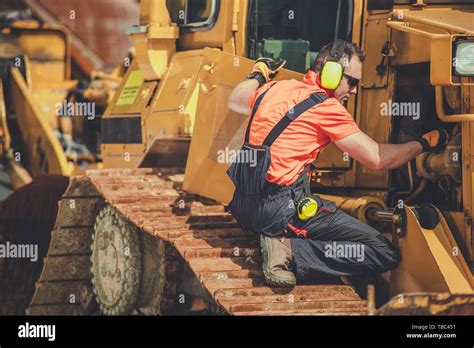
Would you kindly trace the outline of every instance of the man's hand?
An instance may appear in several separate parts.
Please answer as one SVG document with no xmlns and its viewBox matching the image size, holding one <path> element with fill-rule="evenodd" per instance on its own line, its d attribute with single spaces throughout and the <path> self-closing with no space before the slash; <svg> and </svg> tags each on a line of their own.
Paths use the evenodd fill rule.
<svg viewBox="0 0 474 348">
<path fill-rule="evenodd" d="M 269 58 L 259 58 L 256 62 L 253 68 L 251 73 L 248 75 L 247 79 L 255 79 L 259 82 L 259 86 L 260 86 L 268 82 L 272 79 L 277 75 L 278 71 L 282 69 L 286 63 L 286 60 L 279 58 L 276 60 Z"/>
<path fill-rule="evenodd" d="M 421 144 L 423 148 L 423 152 L 432 152 L 436 153 L 440 152 L 445 149 L 448 141 L 448 134 L 446 130 L 443 129 L 439 130 L 434 130 L 429 132 L 425 134 L 417 141 Z"/>
<path fill-rule="evenodd" d="M 249 115 L 251 111 L 248 103 L 250 95 L 261 86 L 275 77 L 279 70 L 283 68 L 287 61 L 283 59 L 274 60 L 269 58 L 259 58 L 256 62 L 253 68 L 252 73 L 248 75 L 246 80 L 237 85 L 232 92 L 228 101 L 228 106 L 231 110 L 242 114 Z"/>
</svg>

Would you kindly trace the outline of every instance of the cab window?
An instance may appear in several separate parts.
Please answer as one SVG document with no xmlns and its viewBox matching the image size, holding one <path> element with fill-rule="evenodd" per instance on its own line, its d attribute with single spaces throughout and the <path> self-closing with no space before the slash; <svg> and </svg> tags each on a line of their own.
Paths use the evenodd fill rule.
<svg viewBox="0 0 474 348">
<path fill-rule="evenodd" d="M 256 59 L 263 56 L 275 58 L 283 57 L 287 60 L 286 68 L 303 73 L 310 69 L 318 51 L 326 44 L 337 38 L 351 41 L 352 33 L 353 9 L 354 9 L 353 0 L 252 0 L 250 5 L 248 41 L 249 53 L 249 58 Z"/>
<path fill-rule="evenodd" d="M 208 30 L 214 25 L 217 18 L 219 2 L 219 0 L 167 0 L 167 6 L 173 22 L 178 24 L 182 29 L 197 30 Z"/>
</svg>

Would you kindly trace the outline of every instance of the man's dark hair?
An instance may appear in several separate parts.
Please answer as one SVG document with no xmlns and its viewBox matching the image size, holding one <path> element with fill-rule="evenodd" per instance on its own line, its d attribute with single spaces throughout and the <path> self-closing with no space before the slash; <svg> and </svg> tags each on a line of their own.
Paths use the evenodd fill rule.
<svg viewBox="0 0 474 348">
<path fill-rule="evenodd" d="M 344 49 L 344 53 L 342 58 L 347 57 L 349 62 L 353 56 L 357 56 L 361 62 L 365 62 L 366 53 L 359 47 L 350 42 L 346 42 Z M 323 65 L 326 61 L 330 54 L 333 45 L 333 41 L 332 43 L 327 44 L 320 50 L 316 59 L 313 66 L 313 70 L 318 73 L 320 73 Z"/>
</svg>

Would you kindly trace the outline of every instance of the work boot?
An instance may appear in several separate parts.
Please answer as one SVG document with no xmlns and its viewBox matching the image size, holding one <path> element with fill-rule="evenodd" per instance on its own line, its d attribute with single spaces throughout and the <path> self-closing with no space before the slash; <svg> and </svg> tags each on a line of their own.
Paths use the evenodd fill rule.
<svg viewBox="0 0 474 348">
<path fill-rule="evenodd" d="M 261 234 L 260 241 L 263 259 L 263 270 L 266 282 L 271 286 L 286 287 L 294 287 L 296 284 L 296 277 L 291 271 L 291 265 L 293 260 L 290 239 L 286 238 L 268 237 Z"/>
</svg>

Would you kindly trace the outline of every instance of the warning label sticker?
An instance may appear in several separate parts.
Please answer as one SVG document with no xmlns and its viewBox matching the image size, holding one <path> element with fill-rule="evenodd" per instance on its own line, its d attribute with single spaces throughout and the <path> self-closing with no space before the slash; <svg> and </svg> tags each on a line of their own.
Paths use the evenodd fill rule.
<svg viewBox="0 0 474 348">
<path fill-rule="evenodd" d="M 137 96 L 142 85 L 144 81 L 144 78 L 140 70 L 136 70 L 131 72 L 125 84 L 122 92 L 116 104 L 117 105 L 130 105 L 134 103 Z"/>
</svg>

